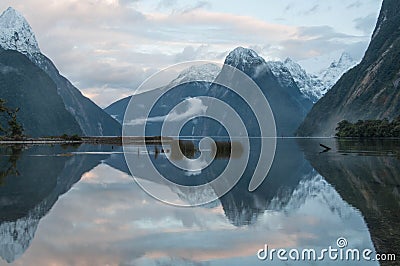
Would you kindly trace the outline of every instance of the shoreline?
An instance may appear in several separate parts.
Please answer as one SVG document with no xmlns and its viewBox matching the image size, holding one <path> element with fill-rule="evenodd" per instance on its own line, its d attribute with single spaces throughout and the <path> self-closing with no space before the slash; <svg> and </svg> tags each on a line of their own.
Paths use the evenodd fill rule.
<svg viewBox="0 0 400 266">
<path fill-rule="evenodd" d="M 60 145 L 67 144 L 65 145 L 72 144 L 70 145 L 79 144 L 101 144 L 118 145 L 122 146 L 123 140 L 121 136 L 111 136 L 107 137 L 101 136 L 99 137 L 80 137 L 80 140 L 68 140 L 56 137 L 52 138 L 30 138 L 22 140 L 0 140 L 0 145 L 26 144 L 40 145 L 41 144 L 45 145 L 48 144 L 62 144 Z M 125 137 L 124 139 L 125 143 L 133 143 L 131 144 L 139 143 L 143 143 L 144 140 L 146 143 L 157 144 L 161 143 L 161 136 L 150 136 L 148 137 Z M 163 137 L 163 141 L 171 141 L 174 139 L 170 137 Z"/>
<path fill-rule="evenodd" d="M 124 142 L 121 136 L 100 136 L 98 137 L 80 137 L 80 140 L 68 140 L 56 137 L 52 138 L 30 138 L 22 140 L 0 140 L 0 145 L 27 144 L 39 145 L 42 144 L 44 145 L 49 144 L 69 145 L 80 144 L 102 144 L 117 145 L 122 146 L 123 142 L 128 143 L 136 144 L 145 142 L 149 144 L 161 144 L 161 136 L 155 136 L 141 137 L 137 136 L 133 137 L 124 137 Z M 339 141 L 343 141 L 347 140 L 354 141 L 368 141 L 391 140 L 395 141 L 400 140 L 400 138 L 367 138 L 345 137 L 283 137 L 285 138 L 308 139 L 335 139 Z M 175 139 L 171 137 L 163 137 L 163 140 L 169 142 Z M 277 137 L 277 139 L 282 139 L 281 137 Z"/>
</svg>

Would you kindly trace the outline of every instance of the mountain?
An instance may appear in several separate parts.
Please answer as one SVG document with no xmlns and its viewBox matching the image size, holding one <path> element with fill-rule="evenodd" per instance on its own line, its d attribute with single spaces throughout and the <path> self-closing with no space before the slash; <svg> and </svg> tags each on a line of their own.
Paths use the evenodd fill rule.
<svg viewBox="0 0 400 266">
<path fill-rule="evenodd" d="M 195 80 L 214 80 L 216 76 L 217 76 L 221 69 L 218 65 L 210 63 L 204 63 L 206 64 L 198 65 L 194 65 L 184 70 L 179 74 L 177 78 L 172 81 L 170 85 L 176 85 Z"/>
<path fill-rule="evenodd" d="M 31 55 L 40 52 L 39 46 L 36 39 L 35 35 L 32 29 L 29 24 L 23 16 L 11 7 L 4 11 L 0 17 L 0 44 L 3 49 L 10 50 L 15 50 L 24 54 L 29 54 Z"/>
<path fill-rule="evenodd" d="M 104 146 L 97 146 L 83 145 L 79 147 L 67 146 L 63 147 L 59 146 L 35 146 L 27 147 L 17 146 L 0 148 L 2 154 L 6 154 L 10 156 L 3 156 L 0 160 L 1 169 L 10 169 L 6 171 L 2 170 L 2 176 L 0 180 L 0 210 L 1 214 L 0 221 L 0 257 L 10 263 L 14 261 L 24 253 L 30 245 L 35 235 L 39 222 L 51 209 L 58 200 L 60 196 L 69 191 L 75 183 L 79 181 L 84 173 L 88 172 L 108 157 L 108 154 L 102 154 L 74 156 L 36 156 L 44 154 L 58 154 L 63 155 L 75 152 L 102 151 L 111 149 Z"/>
<path fill-rule="evenodd" d="M 74 119 L 79 126 L 79 130 L 73 131 L 85 135 L 121 135 L 121 129 L 119 123 L 112 118 L 89 99 L 83 96 L 81 92 L 70 83 L 65 77 L 61 76 L 59 72 L 49 58 L 42 54 L 32 29 L 24 17 L 10 6 L 9 8 L 2 13 L 0 17 L 0 47 L 8 51 L 13 50 L 22 54 L 38 67 L 43 70 L 44 74 L 48 76 L 54 84 L 55 91 L 61 98 L 63 107 Z M 51 105 L 51 102 L 46 97 L 42 97 L 41 105 Z M 52 131 L 47 131 L 46 135 L 56 135 L 57 128 Z M 26 99 L 25 101 L 20 102 L 21 112 L 25 104 L 29 104 Z M 15 83 L 7 84 L 11 87 L 17 86 L 17 80 Z M 24 65 L 20 65 L 18 70 L 25 72 L 23 69 Z M 22 87 L 21 90 L 27 90 L 27 88 Z M 57 123 L 64 123 L 60 119 Z M 7 102 L 12 100 L 6 98 Z M 32 130 L 26 127 L 27 131 Z M 25 124 L 25 120 L 21 121 Z M 37 134 L 32 135 L 37 137 Z"/>
<path fill-rule="evenodd" d="M 184 70 L 173 80 L 172 80 L 168 86 L 174 86 L 181 84 L 175 88 L 167 95 L 164 95 L 160 102 L 155 107 L 153 114 L 155 116 L 162 116 L 167 114 L 170 109 L 174 106 L 173 102 L 178 102 L 183 100 L 188 97 L 192 97 L 207 94 L 208 85 L 203 82 L 193 82 L 182 84 L 191 80 L 214 80 L 220 71 L 220 67 L 214 64 L 207 63 L 202 65 L 194 65 Z M 129 96 L 113 103 L 104 109 L 105 111 L 115 119 L 122 124 L 126 109 L 130 101 L 132 96 Z M 133 96 L 134 97 L 145 99 L 151 98 L 154 92 L 148 91 Z M 162 87 L 157 89 L 163 89 Z"/>
<path fill-rule="evenodd" d="M 0 48 L 0 98 L 6 99 L 6 106 L 14 109 L 19 107 L 18 119 L 22 124 L 25 130 L 24 134 L 34 137 L 53 135 L 71 134 L 69 135 L 77 134 L 81 135 L 82 131 L 79 125 L 71 114 L 65 108 L 61 97 L 57 92 L 57 86 L 45 72 L 34 64 L 25 56 L 17 51 L 9 50 L 4 50 Z"/>
<path fill-rule="evenodd" d="M 279 76 L 273 64 L 268 63 L 253 50 L 239 47 L 231 52 L 225 59 L 225 64 L 232 66 L 242 71 L 252 78 L 258 85 L 268 100 L 270 104 L 275 117 L 275 121 L 277 125 L 277 131 L 279 135 L 293 136 L 295 131 L 313 105 L 312 101 L 302 94 L 299 88 L 290 73 L 286 68 L 278 70 L 285 72 Z M 190 82 L 178 86 L 162 97 L 154 107 L 148 122 L 150 122 L 150 129 L 149 134 L 154 135 L 159 135 L 161 122 L 156 123 L 151 121 L 166 115 L 175 105 L 189 97 L 204 96 L 208 96 L 220 99 L 226 101 L 238 111 L 243 114 L 243 119 L 249 124 L 249 130 L 255 132 L 252 128 L 256 128 L 258 123 L 249 117 L 250 110 L 247 105 L 243 103 L 240 97 L 216 84 L 207 84 L 199 82 Z M 207 64 L 205 65 L 192 67 L 180 73 L 178 77 L 171 82 L 169 86 L 173 86 L 179 82 L 195 78 L 200 79 L 213 80 L 213 77 L 218 78 L 224 71 L 213 65 Z M 183 135 L 221 135 L 224 129 L 216 125 L 212 120 L 201 118 L 184 127 Z M 116 102 L 105 108 L 106 112 L 119 121 L 122 122 L 130 97 L 127 97 Z M 143 101 L 138 98 L 138 102 L 144 102 L 145 99 L 152 97 L 152 91 L 148 91 L 132 97 L 142 97 Z"/>
<path fill-rule="evenodd" d="M 125 114 L 126 109 L 130 101 L 132 96 L 128 96 L 113 103 L 104 109 L 104 111 L 108 113 L 110 116 L 116 120 L 121 124 L 123 123 L 123 119 Z"/>
<path fill-rule="evenodd" d="M 400 7 L 397 1 L 393 0 L 384 0 L 382 6 L 379 17 L 368 48 L 360 64 L 355 67 L 342 76 L 338 82 L 316 103 L 299 128 L 297 134 L 301 136 L 331 136 L 335 134 L 335 130 L 337 123 L 343 120 L 347 120 L 351 122 L 356 122 L 357 120 L 382 119 L 386 118 L 391 119 L 400 115 L 400 92 L 398 88 L 400 79 L 400 66 L 398 63 L 400 59 Z"/>
<path fill-rule="evenodd" d="M 328 68 L 322 70 L 315 74 L 309 73 L 299 64 L 288 58 L 283 61 L 271 61 L 267 62 L 276 77 L 280 77 L 284 80 L 289 80 L 293 79 L 302 93 L 315 103 L 323 96 L 325 95 L 328 90 L 332 88 L 334 84 L 338 81 L 340 77 L 352 67 L 358 63 L 349 54 L 344 52 L 339 59 L 332 62 Z"/>
<path fill-rule="evenodd" d="M 268 101 L 272 110 L 275 120 L 278 136 L 293 136 L 296 129 L 311 108 L 313 103 L 310 99 L 303 95 L 290 73 L 286 68 L 281 68 L 278 74 L 275 67 L 266 61 L 253 50 L 241 47 L 238 47 L 228 54 L 224 64 L 234 67 L 242 71 L 256 83 Z M 233 92 L 217 84 L 213 84 L 209 90 L 208 96 L 217 98 L 227 103 L 235 109 L 245 123 L 250 135 L 257 136 L 258 125 L 257 121 L 250 108 L 241 98 Z M 221 135 L 222 127 L 216 127 L 212 124 L 205 124 L 203 135 Z M 227 80 L 231 79 L 229 67 L 224 67 L 216 80 Z M 257 97 L 254 92 L 250 92 L 251 97 Z"/>
<path fill-rule="evenodd" d="M 271 61 L 267 62 L 273 73 L 278 79 L 283 81 L 290 82 L 294 81 L 302 93 L 307 97 L 313 102 L 316 102 L 321 96 L 321 90 L 323 86 L 322 82 L 317 76 L 308 74 L 300 65 L 289 58 L 288 58 L 283 61 Z"/>
<path fill-rule="evenodd" d="M 258 84 L 262 91 L 266 96 L 274 113 L 277 129 L 279 135 L 292 136 L 297 128 L 313 105 L 312 101 L 302 94 L 300 90 L 289 71 L 285 67 L 278 71 L 283 71 L 283 75 L 278 75 L 273 64 L 268 63 L 253 50 L 240 47 L 238 47 L 229 54 L 225 60 L 225 64 L 232 66 L 239 69 L 248 75 Z M 228 101 L 230 105 L 234 107 L 237 112 L 240 109 L 244 119 L 248 121 L 250 127 L 256 127 L 257 122 L 246 117 L 251 112 L 233 92 L 228 92 L 223 88 L 216 84 L 202 84 L 198 82 L 190 82 L 192 83 L 181 84 L 165 95 L 161 99 L 154 107 L 149 120 L 150 124 L 150 129 L 149 134 L 154 135 L 159 135 L 161 122 L 155 124 L 154 120 L 166 115 L 174 106 L 188 97 L 207 96 L 219 98 L 224 101 Z M 203 79 L 212 80 L 212 77 L 217 77 L 222 73 L 220 69 L 214 65 L 207 64 L 202 66 L 195 66 L 183 71 L 169 86 L 173 86 L 179 82 L 191 79 Z M 185 126 L 183 131 L 184 135 L 221 135 L 224 130 L 216 125 L 212 120 L 199 118 L 197 121 L 191 121 L 192 124 Z M 105 111 L 121 123 L 131 97 L 127 97 L 116 102 L 105 108 Z M 150 98 L 154 92 L 148 91 L 134 96 L 138 102 L 142 102 L 146 99 Z"/>
</svg>

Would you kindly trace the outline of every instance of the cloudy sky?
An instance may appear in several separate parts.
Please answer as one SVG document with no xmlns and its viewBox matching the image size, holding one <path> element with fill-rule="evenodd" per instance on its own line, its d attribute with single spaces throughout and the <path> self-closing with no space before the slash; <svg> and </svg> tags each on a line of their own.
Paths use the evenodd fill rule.
<svg viewBox="0 0 400 266">
<path fill-rule="evenodd" d="M 382 0 L 264 0 L 234 1 L 216 0 L 211 1 L 195 0 L 1 0 L 0 9 L 4 10 L 11 5 L 25 16 L 35 32 L 42 52 L 52 59 L 62 74 L 70 80 L 86 95 L 103 108 L 118 99 L 131 94 L 144 79 L 156 71 L 175 63 L 191 60 L 210 60 L 222 62 L 228 52 L 238 46 L 251 47 L 268 60 L 282 59 L 289 57 L 301 63 L 312 71 L 325 67 L 345 50 L 357 59 L 361 58 L 367 46 L 377 18 Z"/>
</svg>

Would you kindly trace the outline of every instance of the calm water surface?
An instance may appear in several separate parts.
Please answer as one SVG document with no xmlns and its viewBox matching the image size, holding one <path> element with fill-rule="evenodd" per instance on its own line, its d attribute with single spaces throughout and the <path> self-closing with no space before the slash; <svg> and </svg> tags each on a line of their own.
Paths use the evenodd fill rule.
<svg viewBox="0 0 400 266">
<path fill-rule="evenodd" d="M 278 141 L 276 156 L 267 178 L 255 192 L 251 193 L 247 190 L 249 180 L 246 173 L 236 187 L 220 199 L 201 207 L 189 208 L 175 207 L 161 202 L 146 194 L 136 183 L 128 170 L 121 147 L 104 145 L 56 146 L 0 147 L 0 265 L 343 265 L 379 265 L 378 262 L 344 262 L 334 261 L 300 262 L 260 261 L 255 253 L 266 244 L 271 248 L 313 248 L 317 250 L 336 246 L 337 237 L 346 237 L 349 248 L 370 249 L 375 251 L 396 253 L 399 249 L 400 207 L 400 167 L 399 142 L 380 142 L 338 141 L 330 139 L 309 140 L 283 139 Z M 154 163 L 177 179 L 184 183 L 206 178 L 222 169 L 228 159 L 221 155 L 208 172 L 191 174 L 179 173 L 169 165 L 163 154 L 152 154 Z M 147 182 L 153 182 L 164 195 L 176 201 L 191 202 L 202 196 L 201 192 L 194 194 L 174 190 L 150 178 Z M 320 142 L 333 148 L 330 152 L 321 153 Z M 137 158 L 138 165 L 143 154 L 139 152 Z"/>
</svg>

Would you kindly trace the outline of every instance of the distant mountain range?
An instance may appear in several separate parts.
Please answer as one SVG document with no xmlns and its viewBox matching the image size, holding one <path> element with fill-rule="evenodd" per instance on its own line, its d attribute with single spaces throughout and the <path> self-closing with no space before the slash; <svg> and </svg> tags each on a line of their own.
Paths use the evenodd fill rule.
<svg viewBox="0 0 400 266">
<path fill-rule="evenodd" d="M 347 52 L 343 52 L 340 59 L 331 63 L 328 68 L 322 70 L 317 73 L 307 73 L 305 69 L 288 57 L 283 62 L 279 61 L 270 61 L 268 63 L 275 76 L 279 77 L 282 82 L 289 80 L 292 78 L 302 93 L 315 103 L 338 81 L 341 76 L 351 68 L 355 66 L 358 62 L 351 57 Z"/>
<path fill-rule="evenodd" d="M 287 136 L 291 136 L 310 109 L 313 103 L 323 96 L 340 77 L 345 72 L 357 63 L 348 54 L 343 53 L 340 59 L 331 63 L 329 67 L 317 74 L 309 74 L 298 64 L 289 58 L 284 61 L 271 61 L 267 62 L 254 51 L 246 48 L 238 47 L 227 56 L 225 63 L 240 69 L 253 78 L 267 96 L 278 122 L 278 134 Z M 219 94 L 205 87 L 201 87 L 194 88 L 193 85 L 185 85 L 192 88 L 185 88 L 186 93 L 180 95 L 174 94 L 170 95 L 162 101 L 165 103 L 163 110 L 156 110 L 152 113 L 160 116 L 165 115 L 169 109 L 173 107 L 172 102 L 191 96 L 191 97 L 205 95 L 215 97 Z M 209 80 L 211 76 L 216 78 L 221 70 L 216 65 L 212 66 L 208 65 L 201 66 L 201 65 L 184 70 L 170 85 L 174 85 L 178 81 L 184 81 L 190 79 L 195 79 L 202 80 L 206 75 Z M 115 102 L 106 108 L 105 111 L 122 124 L 127 106 L 132 96 L 128 96 Z M 151 93 L 147 92 L 132 97 L 150 97 Z M 198 134 L 207 134 L 201 129 L 199 130 L 193 130 Z M 255 69 L 263 75 L 254 76 Z M 185 134 L 191 134 L 192 130 L 186 130 Z M 234 105 L 239 105 L 239 103 L 231 103 Z M 197 124 L 198 127 L 205 125 Z M 223 100 L 227 100 L 226 96 Z"/>
<path fill-rule="evenodd" d="M 298 135 L 303 136 L 333 136 L 338 122 L 345 120 L 352 122 L 359 120 L 378 119 L 392 119 L 400 115 L 400 91 L 399 89 L 400 79 L 400 6 L 397 0 L 384 0 L 382 6 L 378 20 L 369 46 L 360 64 L 355 67 L 342 76 L 340 80 L 316 103 L 298 130 Z"/>
<path fill-rule="evenodd" d="M 22 15 L 10 7 L 0 15 L 0 43 L 1 53 L 0 66 L 2 70 L 0 74 L 2 81 L 0 89 L 0 98 L 4 98 L 9 106 L 14 108 L 19 107 L 21 115 L 20 119 L 25 129 L 26 134 L 35 137 L 47 135 L 74 134 L 95 136 L 100 135 L 121 135 L 121 125 L 113 119 L 99 107 L 86 97 L 65 78 L 59 72 L 50 59 L 41 53 L 34 33 L 29 24 Z"/>
</svg>

